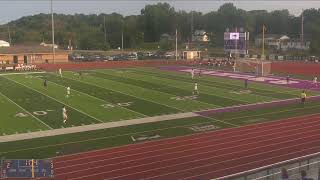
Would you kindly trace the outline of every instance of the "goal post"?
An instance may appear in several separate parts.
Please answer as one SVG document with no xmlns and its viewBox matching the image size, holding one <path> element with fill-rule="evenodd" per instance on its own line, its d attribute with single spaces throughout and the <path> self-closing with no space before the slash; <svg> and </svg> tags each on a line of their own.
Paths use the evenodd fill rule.
<svg viewBox="0 0 320 180">
<path fill-rule="evenodd" d="M 239 60 L 237 61 L 236 62 L 236 70 L 242 73 L 248 73 L 255 74 L 261 76 L 265 76 L 270 74 L 271 72 L 271 62 L 267 61 L 251 60 Z"/>
</svg>

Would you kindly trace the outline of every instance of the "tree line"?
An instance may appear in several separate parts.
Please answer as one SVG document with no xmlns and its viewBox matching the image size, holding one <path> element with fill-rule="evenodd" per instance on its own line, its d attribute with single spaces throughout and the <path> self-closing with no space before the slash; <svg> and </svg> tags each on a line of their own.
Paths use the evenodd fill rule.
<svg viewBox="0 0 320 180">
<path fill-rule="evenodd" d="M 267 34 L 285 34 L 291 37 L 299 38 L 301 33 L 301 16 L 295 16 L 290 14 L 288 10 L 277 10 L 269 12 L 265 10 L 246 11 L 236 7 L 231 3 L 223 4 L 218 10 L 207 13 L 198 12 L 194 11 L 188 12 L 181 10 L 177 11 L 167 3 L 160 3 L 152 5 L 146 5 L 141 11 L 140 15 L 135 15 L 125 16 L 116 13 L 92 15 L 76 14 L 72 15 L 54 14 L 55 20 L 55 35 L 56 43 L 62 47 L 66 48 L 70 42 L 75 49 L 104 50 L 121 47 L 122 36 L 123 34 L 124 48 L 135 48 L 143 46 L 143 44 L 159 42 L 161 35 L 165 33 L 175 35 L 175 30 L 178 29 L 178 37 L 179 43 L 190 42 L 192 31 L 199 29 L 203 29 L 208 33 L 211 40 L 210 46 L 219 47 L 223 47 L 223 34 L 227 28 L 241 27 L 245 30 L 251 32 L 250 37 L 253 42 L 254 37 L 261 33 L 263 24 L 267 27 Z M 32 16 L 27 16 L 0 26 L 0 38 L 7 40 L 8 26 L 10 31 L 11 39 L 13 44 L 28 43 L 51 42 L 51 14 L 39 14 Z M 311 45 L 311 52 L 316 53 L 320 52 L 320 9 L 308 9 L 303 11 L 304 21 L 304 33 L 312 40 Z"/>
</svg>

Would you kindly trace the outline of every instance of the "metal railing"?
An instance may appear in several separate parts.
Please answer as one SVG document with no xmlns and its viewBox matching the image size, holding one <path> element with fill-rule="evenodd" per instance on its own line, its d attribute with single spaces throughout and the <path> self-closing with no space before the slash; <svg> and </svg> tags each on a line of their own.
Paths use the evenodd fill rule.
<svg viewBox="0 0 320 180">
<path fill-rule="evenodd" d="M 281 175 L 280 169 L 285 166 L 289 173 L 290 171 L 290 176 L 297 176 L 300 172 L 302 170 L 309 170 L 312 166 L 312 168 L 316 167 L 315 171 L 318 172 L 320 165 L 320 152 L 319 152 L 307 155 L 284 161 L 264 166 L 249 170 L 217 178 L 211 179 L 212 180 L 223 180 L 227 179 L 242 180 L 267 180 L 280 179 Z M 296 177 L 293 179 L 297 179 Z"/>
</svg>

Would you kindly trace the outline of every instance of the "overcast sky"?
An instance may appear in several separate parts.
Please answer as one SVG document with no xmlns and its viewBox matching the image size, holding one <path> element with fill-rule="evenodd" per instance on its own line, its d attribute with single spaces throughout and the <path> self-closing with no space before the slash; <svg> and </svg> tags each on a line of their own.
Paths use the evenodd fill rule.
<svg viewBox="0 0 320 180">
<path fill-rule="evenodd" d="M 147 4 L 154 4 L 160 2 L 167 2 L 177 9 L 181 9 L 189 11 L 192 10 L 207 12 L 218 9 L 223 4 L 227 2 L 232 2 L 239 8 L 246 10 L 259 10 L 264 9 L 269 11 L 279 9 L 288 9 L 291 14 L 298 15 L 302 12 L 302 9 L 315 8 L 320 8 L 320 0 L 305 1 L 301 0 L 289 1 L 266 0 L 262 1 L 248 0 L 235 0 L 231 1 L 223 0 L 205 0 L 207 1 L 199 0 L 171 0 L 167 1 L 151 0 L 74 0 L 53 0 L 54 10 L 57 13 L 71 14 L 80 13 L 88 14 L 109 13 L 116 12 L 125 15 L 140 14 L 140 10 Z M 40 13 L 50 13 L 50 0 L 0 0 L 0 25 L 9 21 L 17 19 L 23 16 L 32 15 Z"/>
</svg>

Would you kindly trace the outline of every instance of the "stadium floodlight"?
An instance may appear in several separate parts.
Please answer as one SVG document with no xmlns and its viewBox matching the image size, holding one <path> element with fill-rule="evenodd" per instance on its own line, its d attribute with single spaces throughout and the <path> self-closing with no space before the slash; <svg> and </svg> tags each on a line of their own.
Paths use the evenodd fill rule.
<svg viewBox="0 0 320 180">
<path fill-rule="evenodd" d="M 53 0 L 51 0 L 51 18 L 52 32 L 52 46 L 53 60 L 54 65 L 55 63 L 55 44 L 54 29 L 54 23 L 53 8 Z"/>
</svg>

